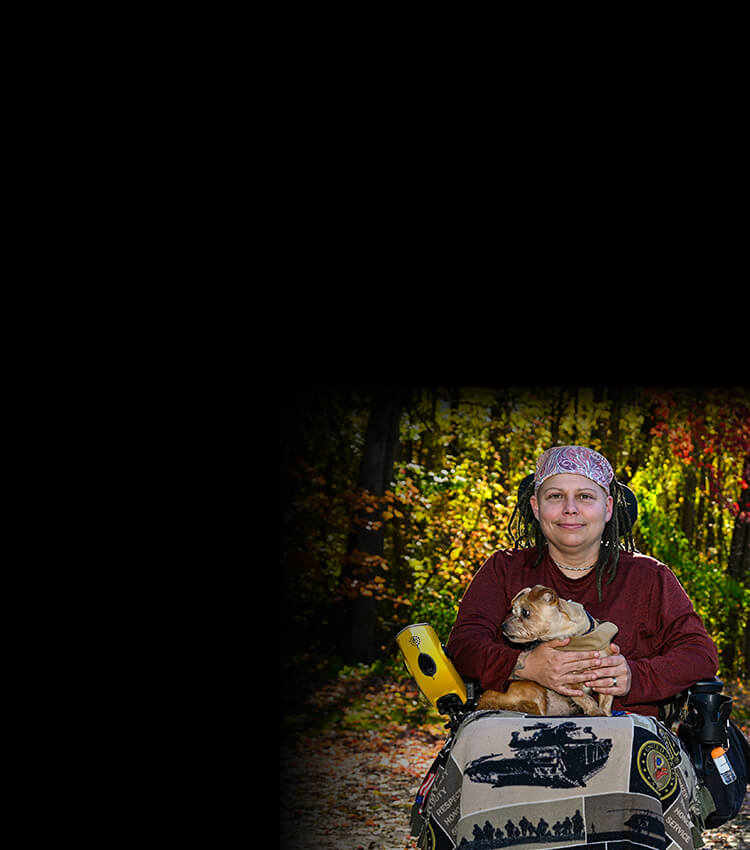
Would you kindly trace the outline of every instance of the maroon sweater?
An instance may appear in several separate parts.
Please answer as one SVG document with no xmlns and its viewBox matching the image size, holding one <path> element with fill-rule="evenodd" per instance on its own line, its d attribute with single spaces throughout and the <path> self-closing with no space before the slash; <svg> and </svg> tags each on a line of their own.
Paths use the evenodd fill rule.
<svg viewBox="0 0 750 850">
<path fill-rule="evenodd" d="M 595 570 L 579 579 L 568 579 L 551 561 L 547 552 L 538 567 L 533 567 L 536 549 L 498 551 L 477 571 L 460 604 L 456 621 L 446 645 L 446 651 L 462 676 L 479 680 L 481 688 L 504 691 L 522 648 L 497 636 L 499 627 L 509 612 L 511 599 L 523 588 L 540 584 L 554 588 L 561 597 L 581 603 L 595 619 L 611 621 L 620 628 L 614 640 L 632 670 L 632 690 L 624 697 L 615 697 L 613 708 L 646 715 L 657 715 L 657 702 L 673 696 L 699 680 L 714 677 L 718 666 L 717 650 L 680 583 L 668 567 L 651 557 L 621 552 L 617 575 L 611 584 L 603 583 L 603 602 L 598 599 Z"/>
</svg>

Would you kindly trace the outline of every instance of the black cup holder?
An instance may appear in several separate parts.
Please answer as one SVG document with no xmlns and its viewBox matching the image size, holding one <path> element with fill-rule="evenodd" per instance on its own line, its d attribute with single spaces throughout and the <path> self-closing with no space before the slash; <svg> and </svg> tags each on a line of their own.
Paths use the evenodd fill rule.
<svg viewBox="0 0 750 850">
<path fill-rule="evenodd" d="M 717 679 L 709 682 L 699 682 L 691 688 L 688 698 L 685 721 L 691 733 L 701 745 L 727 746 L 727 725 L 733 702 L 731 697 L 721 694 L 723 683 Z"/>
</svg>

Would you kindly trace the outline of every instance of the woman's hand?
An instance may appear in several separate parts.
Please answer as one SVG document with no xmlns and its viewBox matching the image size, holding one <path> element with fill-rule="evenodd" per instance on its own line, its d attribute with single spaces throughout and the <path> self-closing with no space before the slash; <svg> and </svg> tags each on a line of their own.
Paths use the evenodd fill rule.
<svg viewBox="0 0 750 850">
<path fill-rule="evenodd" d="M 589 671 L 589 675 L 584 684 L 590 687 L 597 693 L 608 694 L 615 696 L 623 696 L 629 693 L 632 683 L 632 673 L 626 660 L 620 653 L 620 648 L 612 642 L 610 649 L 614 654 L 600 658 L 600 663 L 596 668 Z"/>
<path fill-rule="evenodd" d="M 559 640 L 555 639 L 541 644 L 535 648 L 521 653 L 511 678 L 531 680 L 566 696 L 579 696 L 583 693 L 579 686 L 592 678 L 592 672 L 609 659 L 601 659 L 599 651 L 579 651 L 561 652 L 556 648 L 568 645 L 570 638 Z"/>
</svg>

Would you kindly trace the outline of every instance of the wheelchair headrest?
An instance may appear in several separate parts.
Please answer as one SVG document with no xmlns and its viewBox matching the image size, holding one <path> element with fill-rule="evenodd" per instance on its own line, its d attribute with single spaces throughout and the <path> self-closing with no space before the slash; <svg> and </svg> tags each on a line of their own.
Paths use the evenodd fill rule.
<svg viewBox="0 0 750 850">
<path fill-rule="evenodd" d="M 638 507 L 637 500 L 632 490 L 624 484 L 620 483 L 625 498 L 626 508 L 631 521 L 631 526 L 634 526 L 638 516 Z M 517 494 L 519 498 L 521 493 L 534 479 L 534 472 L 523 479 L 520 483 Z"/>
</svg>

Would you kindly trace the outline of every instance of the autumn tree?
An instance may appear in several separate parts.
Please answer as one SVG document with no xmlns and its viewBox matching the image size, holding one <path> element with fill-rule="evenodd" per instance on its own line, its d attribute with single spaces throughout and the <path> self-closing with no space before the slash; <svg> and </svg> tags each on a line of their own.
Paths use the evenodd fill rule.
<svg viewBox="0 0 750 850">
<path fill-rule="evenodd" d="M 732 508 L 735 516 L 727 568 L 728 575 L 741 587 L 750 588 L 750 454 L 746 454 L 743 465 L 743 472 L 739 484 L 739 498 Z M 744 661 L 743 670 L 743 677 L 746 682 L 750 679 L 750 628 L 746 623 L 743 636 Z M 734 667 L 737 645 L 733 642 L 726 652 L 726 663 L 729 668 Z"/>
<path fill-rule="evenodd" d="M 399 425 L 402 411 L 410 393 L 402 387 L 381 387 L 373 388 L 371 407 L 360 464 L 357 485 L 352 500 L 351 527 L 341 579 L 343 614 L 341 618 L 340 647 L 343 655 L 348 661 L 370 662 L 379 654 L 376 644 L 376 603 L 377 581 L 389 567 L 384 557 L 384 531 L 382 515 L 385 505 L 384 498 L 393 474 L 393 463 L 399 440 Z"/>
</svg>

